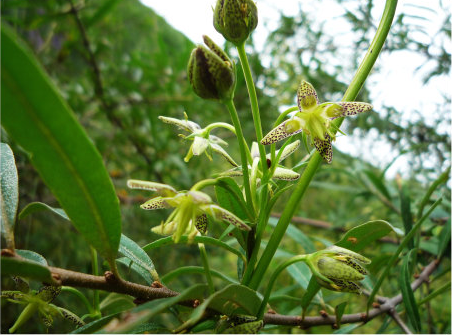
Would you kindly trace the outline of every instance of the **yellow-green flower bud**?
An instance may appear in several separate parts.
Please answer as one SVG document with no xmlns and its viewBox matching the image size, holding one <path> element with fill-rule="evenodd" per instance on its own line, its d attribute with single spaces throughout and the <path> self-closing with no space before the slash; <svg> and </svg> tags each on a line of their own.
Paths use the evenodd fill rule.
<svg viewBox="0 0 452 335">
<path fill-rule="evenodd" d="M 363 256 L 347 249 L 335 246 L 332 246 L 324 250 L 319 251 L 308 256 L 307 262 L 320 285 L 331 290 L 344 292 L 361 293 L 361 289 L 356 282 L 363 280 L 365 275 L 367 275 L 367 270 L 360 264 L 369 264 L 370 260 Z"/>
<path fill-rule="evenodd" d="M 250 34 L 256 27 L 258 22 L 257 9 L 255 3 L 251 0 L 218 0 L 215 7 L 213 24 L 216 30 L 223 35 L 225 39 L 237 45 L 239 45 L 246 41 Z"/>
<path fill-rule="evenodd" d="M 191 85 L 197 95 L 204 99 L 219 100 L 227 100 L 232 99 L 235 86 L 235 72 L 234 65 L 223 50 L 219 47 L 207 36 L 203 36 L 205 44 L 209 47 L 209 49 L 201 45 L 194 49 L 191 54 L 188 65 L 188 77 Z"/>
</svg>

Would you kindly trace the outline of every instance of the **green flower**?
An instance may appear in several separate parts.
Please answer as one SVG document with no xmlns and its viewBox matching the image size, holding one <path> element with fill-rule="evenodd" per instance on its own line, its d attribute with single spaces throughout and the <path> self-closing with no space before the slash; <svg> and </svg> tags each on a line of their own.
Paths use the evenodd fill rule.
<svg viewBox="0 0 452 335">
<path fill-rule="evenodd" d="M 252 0 L 218 0 L 215 7 L 213 23 L 216 30 L 227 40 L 237 45 L 239 45 L 245 41 L 256 27 L 258 23 L 257 8 L 255 4 Z"/>
<path fill-rule="evenodd" d="M 192 121 L 189 121 L 187 116 L 185 113 L 185 119 L 182 120 L 169 117 L 159 116 L 159 119 L 165 123 L 175 125 L 179 128 L 190 133 L 189 136 L 178 134 L 185 139 L 194 141 L 190 147 L 189 151 L 184 159 L 187 163 L 194 155 L 198 156 L 205 152 L 210 161 L 212 158 L 210 152 L 214 152 L 219 154 L 229 162 L 232 166 L 239 166 L 221 145 L 226 146 L 229 144 L 216 136 L 210 134 L 211 130 L 217 127 L 223 127 L 235 132 L 234 128 L 230 125 L 225 123 L 216 123 L 202 129 L 198 124 Z"/>
<path fill-rule="evenodd" d="M 318 283 L 322 286 L 331 290 L 343 292 L 362 293 L 361 289 L 357 282 L 363 280 L 364 276 L 368 274 L 366 270 L 361 264 L 368 264 L 372 261 L 363 256 L 347 249 L 335 246 L 332 246 L 328 248 L 309 255 L 308 256 L 306 262 L 311 269 Z"/>
<path fill-rule="evenodd" d="M 14 332 L 32 317 L 33 315 L 38 314 L 41 321 L 47 327 L 51 327 L 53 323 L 53 316 L 58 315 L 63 317 L 73 322 L 79 326 L 83 326 L 84 322 L 76 315 L 70 311 L 52 304 L 50 303 L 61 293 L 61 287 L 57 286 L 43 286 L 38 292 L 27 289 L 20 291 L 2 291 L 1 296 L 2 298 L 6 298 L 9 302 L 13 303 L 26 305 L 14 324 L 9 330 L 10 334 Z"/>
<path fill-rule="evenodd" d="M 261 143 L 265 145 L 274 143 L 301 132 L 302 131 L 311 136 L 312 142 L 316 149 L 327 163 L 331 163 L 333 154 L 331 142 L 335 137 L 331 121 L 339 117 L 354 115 L 371 110 L 373 105 L 363 102 L 328 102 L 320 104 L 315 90 L 311 84 L 305 81 L 302 81 L 297 92 L 299 112 L 273 129 L 262 139 Z"/>
<path fill-rule="evenodd" d="M 210 197 L 206 194 L 202 192 L 193 190 L 187 191 L 177 191 L 169 185 L 139 180 L 128 180 L 127 184 L 129 188 L 149 190 L 157 192 L 159 196 L 152 198 L 141 205 L 141 209 L 152 210 L 166 208 L 175 208 L 166 221 L 151 229 L 155 233 L 163 235 L 172 235 L 175 242 L 178 243 L 182 235 L 187 235 L 190 242 L 199 233 L 206 234 L 208 222 L 207 215 L 218 221 L 224 221 L 234 225 L 240 229 L 248 231 L 252 229 L 239 218 L 230 212 L 213 203 Z"/>
<path fill-rule="evenodd" d="M 215 44 L 209 37 L 203 36 L 204 41 L 209 49 L 199 44 L 192 52 L 188 64 L 188 78 L 191 85 L 196 94 L 202 98 L 213 100 L 230 100 L 233 96 L 235 85 L 235 68 L 234 64 L 220 47 Z"/>
<path fill-rule="evenodd" d="M 291 181 L 297 180 L 301 176 L 292 170 L 278 164 L 285 159 L 289 156 L 298 148 L 300 144 L 299 139 L 284 148 L 278 161 L 277 166 L 272 177 L 273 179 Z M 263 174 L 262 170 L 259 164 L 260 155 L 259 155 L 257 143 L 253 142 L 251 150 L 251 155 L 253 159 L 253 166 L 248 165 L 251 176 L 258 181 L 262 178 Z M 221 173 L 221 176 L 236 177 L 244 175 L 241 167 L 238 167 Z M 267 163 L 268 167 L 271 167 L 273 163 L 271 161 L 271 154 L 267 154 Z M 275 157 L 278 157 L 279 150 L 275 153 Z"/>
</svg>

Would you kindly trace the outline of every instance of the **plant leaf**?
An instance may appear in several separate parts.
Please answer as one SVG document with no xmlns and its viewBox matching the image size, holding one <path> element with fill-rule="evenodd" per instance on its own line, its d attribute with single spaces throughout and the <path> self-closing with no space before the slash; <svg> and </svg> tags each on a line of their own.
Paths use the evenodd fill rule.
<svg viewBox="0 0 452 335">
<path fill-rule="evenodd" d="M 0 173 L 1 195 L 1 214 L 0 218 L 1 228 L 1 232 L 5 239 L 7 247 L 14 250 L 15 246 L 14 239 L 14 228 L 18 204 L 18 175 L 13 152 L 7 144 L 1 142 L 1 168 Z M 3 89 L 2 94 L 3 96 Z"/>
<path fill-rule="evenodd" d="M 24 250 L 16 249 L 15 252 L 20 256 L 32 262 L 34 262 L 44 266 L 48 266 L 48 264 L 45 258 L 41 255 L 33 251 L 28 250 Z"/>
<path fill-rule="evenodd" d="M 394 232 L 399 235 L 403 235 L 403 232 L 399 229 L 394 227 L 389 223 L 385 221 L 381 220 L 377 220 L 373 221 L 370 221 L 355 227 L 346 232 L 342 238 L 335 245 L 357 252 L 361 250 L 365 247 L 371 245 L 371 243 L 385 236 L 391 232 Z"/>
<path fill-rule="evenodd" d="M 151 285 L 154 281 L 149 271 L 142 267 L 138 265 L 137 264 L 126 257 L 116 258 L 116 262 L 125 265 L 126 267 L 130 267 L 133 271 L 140 275 L 146 282 L 147 284 Z"/>
<path fill-rule="evenodd" d="M 441 232 L 440 236 L 440 240 L 438 246 L 438 251 L 437 253 L 438 259 L 442 256 L 446 249 L 449 244 L 450 246 L 451 234 L 451 219 L 449 218 L 447 222 L 445 224 Z"/>
<path fill-rule="evenodd" d="M 243 220 L 252 220 L 248 213 L 243 195 L 239 187 L 235 181 L 231 178 L 220 178 L 216 180 L 219 182 L 215 186 L 215 191 L 218 203 L 222 207 L 230 211 L 236 215 Z"/>
<path fill-rule="evenodd" d="M 340 328 L 342 316 L 343 316 L 347 302 L 343 302 L 339 304 L 335 307 L 336 323 L 339 328 Z"/>
<path fill-rule="evenodd" d="M 32 202 L 27 205 L 27 206 L 23 208 L 19 214 L 19 220 L 20 220 L 33 213 L 45 210 L 49 210 L 58 215 L 64 219 L 70 221 L 70 220 L 66 213 L 63 209 L 59 208 L 55 208 L 41 202 Z"/>
<path fill-rule="evenodd" d="M 40 264 L 33 261 L 25 260 L 9 257 L 1 257 L 1 267 L 2 275 L 7 275 L 18 276 L 32 279 L 43 282 L 52 283 L 53 281 L 50 270 L 46 267 Z"/>
<path fill-rule="evenodd" d="M 403 261 L 399 278 L 399 284 L 401 291 L 408 319 L 410 322 L 416 333 L 421 333 L 421 328 L 420 317 L 416 302 L 413 291 L 411 287 L 410 265 L 409 264 L 413 253 L 417 249 L 411 249 L 403 259 Z"/>
<path fill-rule="evenodd" d="M 405 231 L 405 235 L 409 233 L 409 232 L 412 228 L 413 224 L 413 219 L 411 211 L 411 201 L 409 193 L 409 191 L 406 184 L 404 182 L 400 187 L 399 191 L 401 216 L 402 218 Z M 414 247 L 414 242 L 412 239 L 408 244 L 408 249 L 413 249 Z"/>
<path fill-rule="evenodd" d="M 2 125 L 11 137 L 29 153 L 34 166 L 57 199 L 75 226 L 85 238 L 110 264 L 114 270 L 121 231 L 121 219 L 118 200 L 111 181 L 105 168 L 100 155 L 76 119 L 69 107 L 62 99 L 58 91 L 31 52 L 5 24 L 1 28 L 2 48 L 1 76 L 2 90 Z"/>
<path fill-rule="evenodd" d="M 136 264 L 144 269 L 150 273 L 154 281 L 159 281 L 159 277 L 157 272 L 152 261 L 146 252 L 135 242 L 123 234 L 122 233 L 121 237 L 119 249 L 119 253 L 133 261 Z"/>
</svg>

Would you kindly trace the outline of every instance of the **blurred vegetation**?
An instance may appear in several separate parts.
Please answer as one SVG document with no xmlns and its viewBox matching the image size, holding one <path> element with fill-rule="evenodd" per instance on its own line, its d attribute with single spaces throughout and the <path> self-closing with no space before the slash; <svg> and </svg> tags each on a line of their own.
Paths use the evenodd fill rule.
<svg viewBox="0 0 452 335">
<path fill-rule="evenodd" d="M 181 140 L 174 129 L 157 120 L 158 115 L 182 118 L 185 110 L 190 119 L 203 126 L 215 121 L 230 122 L 229 115 L 222 105 L 201 100 L 189 88 L 186 73 L 186 64 L 194 44 L 138 0 L 62 1 L 2 0 L 2 24 L 8 24 L 30 45 L 102 155 L 122 204 L 123 232 L 142 246 L 156 239 L 149 229 L 165 218 L 166 211 L 147 212 L 139 210 L 138 204 L 146 200 L 142 192 L 127 191 L 125 184 L 128 178 L 151 180 L 170 184 L 179 189 L 186 189 L 202 178 L 224 170 L 229 167 L 219 159 L 210 165 L 205 155 L 186 163 L 182 160 L 191 144 Z M 403 112 L 391 106 L 347 120 L 346 133 L 364 135 L 373 129 L 393 147 L 395 157 L 403 154 L 409 156 L 410 176 L 406 179 L 386 177 L 386 167 L 377 166 L 335 150 L 335 160 L 332 166 L 322 166 L 296 215 L 331 223 L 331 229 L 296 224 L 317 250 L 341 238 L 340 229 L 348 229 L 369 220 L 384 219 L 400 229 L 404 227 L 401 211 L 401 184 L 407 187 L 412 210 L 415 214 L 429 184 L 450 165 L 450 96 L 445 96 L 434 111 L 413 110 L 420 116 L 415 120 L 404 120 Z M 294 106 L 295 93 L 301 77 L 315 85 L 321 101 L 337 101 L 346 89 L 351 76 L 368 44 L 375 26 L 372 0 L 357 2 L 338 0 L 347 10 L 343 18 L 348 22 L 355 37 L 352 47 L 356 56 L 343 62 L 335 36 L 326 34 L 318 17 L 303 9 L 291 17 L 281 15 L 278 28 L 270 34 L 262 53 L 251 43 L 249 58 L 257 86 L 264 132 L 270 129 L 279 106 Z M 89 273 L 91 267 L 88 246 L 71 225 L 56 216 L 42 211 L 16 224 L 17 248 L 33 250 L 45 256 L 51 265 Z M 419 40 L 424 20 L 434 20 L 441 15 L 419 5 L 415 16 L 407 6 L 398 15 L 383 53 L 389 54 L 405 50 L 424 57 L 425 84 L 432 84 L 434 78 L 450 75 L 450 51 L 446 47 L 451 35 L 449 14 L 444 17 L 444 25 L 435 35 Z M 31 165 L 26 154 L 2 130 L 2 141 L 10 144 L 16 156 L 20 182 L 20 210 L 33 200 L 60 207 Z M 425 266 L 430 255 L 435 255 L 441 232 L 450 214 L 450 181 L 434 195 L 443 195 L 446 201 L 434 213 L 435 220 L 424 224 L 418 261 Z M 197 248 L 185 245 L 163 247 L 150 253 L 159 273 L 164 274 L 181 266 L 201 264 Z M 450 293 L 435 298 L 428 307 L 420 310 L 430 332 L 450 333 Z M 247 139 L 255 138 L 249 104 L 242 72 L 240 68 L 235 100 Z M 370 281 L 374 280 L 396 247 L 394 243 L 382 242 L 365 250 L 366 256 L 373 259 Z M 236 277 L 236 258 L 207 246 L 213 269 L 220 269 L 229 276 Z M 333 307 L 344 301 L 348 302 L 346 314 L 365 309 L 365 299 L 326 291 L 323 299 Z M 278 279 L 278 294 L 301 297 L 302 290 L 297 284 L 296 272 L 290 271 Z M 398 333 L 402 330 L 393 322 L 386 325 L 384 318 L 376 318 L 356 331 L 365 333 L 376 332 Z M 20 307 L 2 302 L 1 332 L 6 332 L 18 314 Z M 205 279 L 200 275 L 181 276 L 169 285 L 173 290 L 180 290 Z M 306 246 L 297 239 L 286 238 L 280 250 L 296 254 L 306 251 Z M 300 312 L 299 301 L 274 303 L 277 313 L 295 315 Z M 446 275 L 430 283 L 430 292 L 450 281 L 450 260 L 439 266 Z M 83 309 L 69 295 L 61 295 L 58 303 L 81 315 Z M 397 272 L 389 280 L 395 284 L 384 286 L 384 294 L 389 297 L 398 294 Z M 72 325 L 57 320 L 50 332 L 69 332 Z M 292 167 L 308 153 L 302 148 L 284 164 Z M 46 328 L 36 321 L 22 331 L 44 333 Z M 357 100 L 372 102 L 369 87 L 364 87 Z M 285 194 L 277 204 L 274 212 L 281 212 L 289 195 Z M 231 141 L 228 151 L 235 157 L 239 156 L 236 141 Z M 291 332 L 290 328 L 270 326 L 267 331 Z M 224 226 L 213 226 L 210 235 L 219 236 Z M 327 326 L 309 330 L 320 333 L 332 332 Z M 3 280 L 2 288 L 13 288 L 13 281 Z M 425 289 L 415 293 L 418 299 L 429 294 Z M 311 314 L 317 314 L 320 307 L 314 306 Z M 129 278 L 142 282 L 130 272 Z M 227 139 L 229 133 L 219 131 Z M 449 245 L 446 257 L 451 258 Z M 272 267 L 279 265 L 277 257 Z M 92 292 L 84 291 L 89 298 Z"/>
</svg>

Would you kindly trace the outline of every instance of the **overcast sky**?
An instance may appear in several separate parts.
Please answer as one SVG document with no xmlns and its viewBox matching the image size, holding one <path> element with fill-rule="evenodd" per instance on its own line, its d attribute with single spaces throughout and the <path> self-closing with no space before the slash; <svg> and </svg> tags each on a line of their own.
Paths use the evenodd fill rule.
<svg viewBox="0 0 452 335">
<path fill-rule="evenodd" d="M 422 83 L 422 78 L 426 71 L 416 72 L 416 68 L 425 61 L 421 56 L 406 52 L 394 52 L 389 55 L 384 53 L 377 61 L 381 66 L 379 73 L 374 73 L 368 80 L 368 86 L 371 90 L 372 103 L 377 111 L 383 106 L 392 106 L 399 110 L 404 112 L 404 118 L 413 120 L 418 117 L 413 110 L 429 112 L 436 109 L 436 103 L 443 101 L 442 95 L 450 95 L 451 82 L 450 77 L 434 78 L 426 87 Z M 281 12 L 287 16 L 298 14 L 299 8 L 303 4 L 303 9 L 319 14 L 319 20 L 326 21 L 325 30 L 337 36 L 337 41 L 347 43 L 348 36 L 347 25 L 341 15 L 345 13 L 344 6 L 353 7 L 353 1 L 344 2 L 340 5 L 334 0 L 311 1 L 293 0 L 256 0 L 260 20 L 253 37 L 258 49 L 262 47 L 269 32 L 277 27 Z M 212 6 L 215 6 L 216 0 L 140 0 L 146 5 L 150 7 L 160 15 L 165 18 L 167 22 L 190 38 L 194 43 L 201 43 L 203 34 L 209 35 L 216 42 L 221 45 L 225 39 L 213 28 L 212 20 L 213 16 Z M 426 2 L 422 0 L 407 0 L 399 2 L 398 12 L 403 11 L 415 15 L 427 15 L 426 20 L 421 21 L 428 35 L 433 36 L 438 30 L 444 21 L 438 20 L 438 16 L 435 12 L 441 11 L 438 0 L 431 0 L 427 2 L 432 11 L 419 9 L 415 6 L 425 6 Z M 365 159 L 374 163 L 380 162 L 380 166 L 390 162 L 396 153 L 388 154 L 391 150 L 389 145 L 382 142 L 378 152 L 365 151 L 360 153 L 364 155 Z M 335 146 L 342 151 L 356 154 L 356 144 L 351 143 L 355 140 L 353 136 L 342 136 L 336 141 Z M 409 163 L 405 157 L 401 157 L 388 172 L 391 176 L 398 172 L 403 172 Z M 372 14 L 375 23 L 379 22 L 384 5 L 384 1 L 374 1 L 374 8 Z M 378 135 L 374 133 L 368 135 L 374 140 Z M 419 35 L 419 40 L 425 40 L 426 36 Z M 447 49 L 451 50 L 450 40 Z M 375 155 L 383 156 L 376 160 Z"/>
</svg>

